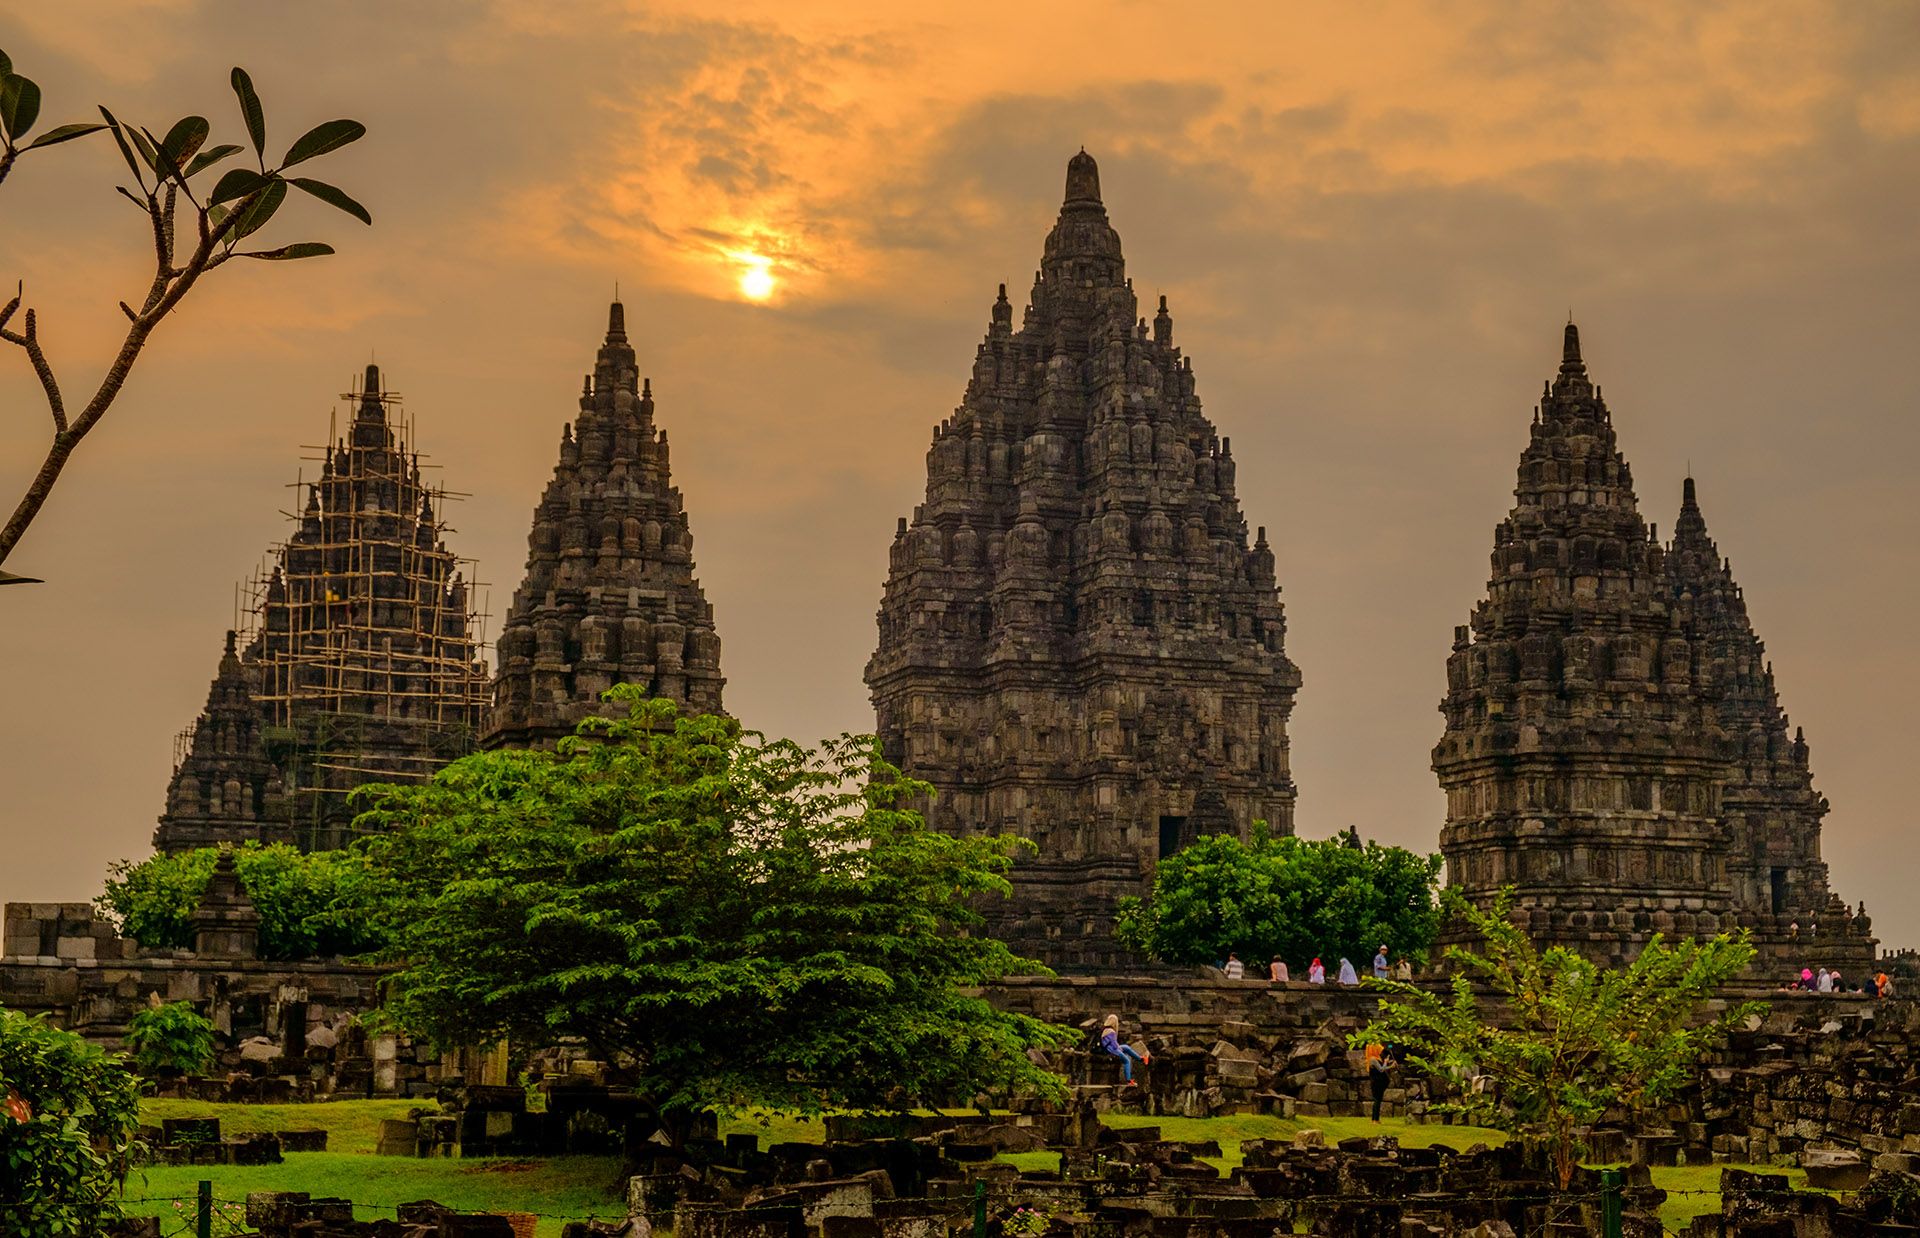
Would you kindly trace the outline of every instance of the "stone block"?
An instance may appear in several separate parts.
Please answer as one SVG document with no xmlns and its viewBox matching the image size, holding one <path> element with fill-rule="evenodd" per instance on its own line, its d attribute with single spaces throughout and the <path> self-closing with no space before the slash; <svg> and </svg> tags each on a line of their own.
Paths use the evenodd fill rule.
<svg viewBox="0 0 1920 1238">
<path fill-rule="evenodd" d="M 412 1157 L 418 1155 L 420 1123 L 403 1119 L 384 1119 L 381 1123 L 380 1133 L 376 1151 L 380 1155 Z"/>
<path fill-rule="evenodd" d="M 1800 1162 L 1807 1175 L 1808 1185 L 1816 1189 L 1842 1191 L 1853 1191 L 1865 1186 L 1871 1172 L 1870 1167 L 1858 1153 L 1840 1150 L 1806 1149 L 1801 1153 Z"/>
</svg>

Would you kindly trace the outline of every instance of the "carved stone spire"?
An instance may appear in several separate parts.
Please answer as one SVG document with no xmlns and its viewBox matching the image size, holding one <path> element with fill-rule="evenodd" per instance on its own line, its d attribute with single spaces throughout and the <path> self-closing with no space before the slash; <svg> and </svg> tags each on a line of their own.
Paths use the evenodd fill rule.
<svg viewBox="0 0 1920 1238">
<path fill-rule="evenodd" d="M 487 676 L 477 652 L 463 593 L 452 589 L 458 568 L 410 444 L 396 444 L 392 413 L 400 398 L 384 385 L 379 367 L 369 363 L 359 389 L 342 394 L 353 410 L 350 434 L 336 440 L 306 492 L 292 535 L 273 555 L 254 628 L 237 654 L 231 637 L 209 700 L 176 767 L 155 845 L 168 852 L 220 842 L 288 841 L 313 850 L 345 844 L 356 812 L 346 795 L 365 782 L 417 781 L 472 746 Z"/>
<path fill-rule="evenodd" d="M 993 931 L 1058 966 L 1109 966 L 1119 958 L 1109 934 L 1115 900 L 1136 892 L 1156 861 L 1206 831 L 1247 832 L 1255 819 L 1289 834 L 1294 796 L 1286 725 L 1301 676 L 1284 651 L 1285 621 L 1266 540 L 1252 546 L 1236 496 L 1232 455 L 1201 409 L 1190 364 L 1171 343 L 1171 317 L 1163 310 L 1144 332 L 1116 233 L 1108 223 L 1093 157 L 1082 152 L 1069 162 L 1065 198 L 1020 327 L 1002 291 L 958 409 L 935 427 L 927 457 L 927 499 L 898 527 L 879 618 L 879 646 L 866 671 L 887 756 L 937 788 L 928 820 L 943 831 L 1006 830 L 1035 840 L 1041 854 L 1015 869 L 1016 897 Z"/>
<path fill-rule="evenodd" d="M 1669 602 L 1661 548 L 1649 540 L 1608 412 L 1588 378 L 1576 326 L 1567 324 L 1559 372 L 1543 400 L 1519 464 L 1514 508 L 1496 528 L 1489 591 L 1455 641 L 1442 708 L 1447 728 L 1432 758 L 1449 806 L 1442 842 L 1451 884 L 1483 903 L 1511 884 L 1519 919 L 1538 940 L 1563 943 L 1616 962 L 1631 958 L 1650 932 L 1710 933 L 1729 921 L 1734 907 L 1727 875 L 1727 832 L 1718 810 L 1728 744 L 1704 695 L 1703 670 Z"/>
<path fill-rule="evenodd" d="M 1740 915 L 1762 947 L 1818 963 L 1858 966 L 1872 957 L 1865 926 L 1848 935 L 1839 921 L 1825 921 L 1817 939 L 1812 930 L 1832 896 L 1820 850 L 1822 822 L 1829 805 L 1813 786 L 1804 736 L 1797 727 L 1790 733 L 1764 646 L 1753 629 L 1744 596 L 1706 527 L 1692 476 L 1684 480 L 1680 512 L 1666 559 L 1668 585 L 1675 609 L 1684 617 L 1709 680 L 1708 700 L 1732 746 L 1721 808 L 1729 829 L 1729 874 Z M 1805 927 L 1804 935 L 1788 931 L 1793 923 Z"/>
<path fill-rule="evenodd" d="M 692 537 L 680 493 L 672 484 L 666 431 L 655 426 L 651 381 L 640 378 L 621 303 L 615 302 L 576 421 L 563 431 L 559 463 L 534 513 L 525 578 L 516 592 L 498 643 L 499 669 L 484 742 L 489 747 L 540 745 L 571 733 L 581 719 L 610 712 L 600 695 L 615 684 L 632 683 L 700 712 L 721 711 L 720 641 L 694 568 Z"/>
</svg>

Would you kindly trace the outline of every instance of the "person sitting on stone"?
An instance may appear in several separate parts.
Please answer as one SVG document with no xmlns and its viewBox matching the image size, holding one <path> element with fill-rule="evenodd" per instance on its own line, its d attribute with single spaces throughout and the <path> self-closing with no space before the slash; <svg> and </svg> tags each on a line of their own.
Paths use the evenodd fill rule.
<svg viewBox="0 0 1920 1238">
<path fill-rule="evenodd" d="M 1145 1066 L 1151 1061 L 1150 1054 L 1142 1054 L 1120 1040 L 1120 1020 L 1118 1014 L 1109 1014 L 1105 1021 L 1099 1043 L 1102 1050 L 1122 1061 L 1124 1086 L 1133 1086 L 1136 1082 L 1133 1077 L 1133 1066 L 1136 1061 Z"/>
<path fill-rule="evenodd" d="M 1290 977 L 1287 965 L 1280 956 L 1276 955 L 1272 959 L 1269 966 L 1270 980 L 1275 983 L 1290 983 Z"/>
<path fill-rule="evenodd" d="M 1244 978 L 1244 965 L 1235 952 L 1230 951 L 1224 967 L 1225 977 L 1230 980 L 1240 980 Z"/>
<path fill-rule="evenodd" d="M 1800 973 L 1798 988 L 1811 992 L 1815 987 L 1815 981 L 1814 974 L 1811 968 L 1803 967 Z"/>
<path fill-rule="evenodd" d="M 1360 983 L 1357 973 L 1349 959 L 1342 957 L 1340 961 L 1338 976 L 1338 983 L 1344 986 L 1356 986 Z"/>
<path fill-rule="evenodd" d="M 1326 977 L 1324 964 L 1320 958 L 1316 957 L 1312 961 L 1309 969 L 1308 980 L 1309 984 L 1324 984 Z"/>
<path fill-rule="evenodd" d="M 1815 982 L 1815 987 L 1818 992 L 1828 993 L 1834 990 L 1834 982 L 1832 974 L 1824 966 L 1818 970 Z"/>
<path fill-rule="evenodd" d="M 1410 959 L 1403 955 L 1394 965 L 1394 979 L 1404 982 L 1410 982 L 1413 978 L 1413 969 Z"/>
</svg>

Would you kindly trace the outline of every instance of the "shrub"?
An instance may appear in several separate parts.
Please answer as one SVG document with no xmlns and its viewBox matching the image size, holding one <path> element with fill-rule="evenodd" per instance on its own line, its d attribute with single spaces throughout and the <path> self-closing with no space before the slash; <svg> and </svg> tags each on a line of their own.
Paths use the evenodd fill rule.
<svg viewBox="0 0 1920 1238">
<path fill-rule="evenodd" d="M 1303 964 L 1316 955 L 1325 959 L 1331 977 L 1337 958 L 1346 957 L 1364 972 L 1378 945 L 1388 943 L 1394 956 L 1424 957 L 1439 927 L 1434 894 L 1441 858 L 1368 842 L 1271 837 L 1258 821 L 1251 844 L 1230 835 L 1211 835 L 1160 861 L 1149 897 L 1122 900 L 1117 932 L 1123 944 L 1173 963 L 1212 963 L 1238 951 L 1251 974 L 1260 974 L 1268 957 L 1279 956 L 1304 980 Z"/>
<path fill-rule="evenodd" d="M 0 1008 L 0 1232 L 12 1238 L 75 1238 L 93 1235 L 121 1215 L 116 1193 L 125 1178 L 138 1122 L 138 1084 L 123 1057 L 108 1054 L 79 1037 L 21 1013 Z"/>
<path fill-rule="evenodd" d="M 156 999 L 150 1007 L 137 1013 L 129 1023 L 128 1042 L 134 1053 L 134 1061 L 141 1074 L 151 1077 L 201 1073 L 211 1066 L 215 1057 L 215 1027 L 186 1000 L 161 1004 Z"/>
<path fill-rule="evenodd" d="M 262 958 L 277 960 L 369 953 L 384 945 L 377 918 L 368 914 L 369 884 L 367 861 L 356 852 L 303 853 L 285 844 L 260 845 L 248 842 L 235 850 L 238 878 L 261 915 L 260 942 Z M 121 932 L 149 948 L 186 948 L 192 945 L 190 922 L 219 857 L 216 849 L 206 848 L 169 855 L 157 855 L 137 864 L 124 860 L 113 867 L 99 906 L 119 923 Z"/>
</svg>

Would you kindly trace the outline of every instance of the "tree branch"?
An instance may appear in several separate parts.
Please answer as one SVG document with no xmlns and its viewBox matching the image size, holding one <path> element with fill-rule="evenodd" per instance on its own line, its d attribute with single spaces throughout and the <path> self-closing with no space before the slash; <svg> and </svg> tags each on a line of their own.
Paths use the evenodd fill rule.
<svg viewBox="0 0 1920 1238">
<path fill-rule="evenodd" d="M 122 303 L 130 319 L 129 329 L 100 386 L 68 426 L 60 424 L 66 413 L 42 356 L 35 366 L 54 406 L 57 429 L 45 459 L 0 534 L 0 565 L 6 560 L 44 504 L 74 448 L 100 420 L 119 393 L 152 331 L 206 271 L 226 260 L 228 253 L 218 251 L 258 192 L 241 200 L 216 228 L 201 228 L 201 241 L 179 269 L 172 268 L 165 230 L 164 209 L 153 193 L 148 195 L 149 213 L 153 223 L 156 248 L 156 275 L 138 314 Z M 39 348 L 31 310 L 26 334 L 36 336 L 29 357 Z M 18 296 L 0 314 L 0 323 L 11 317 L 18 305 Z M 27 335 L 16 338 L 9 332 L 9 341 L 27 347 Z"/>
<path fill-rule="evenodd" d="M 56 437 L 66 434 L 68 427 L 63 400 L 55 375 L 39 343 L 35 310 L 28 308 L 24 320 L 24 334 L 7 330 L 4 325 L 21 299 L 17 295 L 0 316 L 0 339 L 23 347 L 42 385 L 55 426 Z"/>
</svg>

